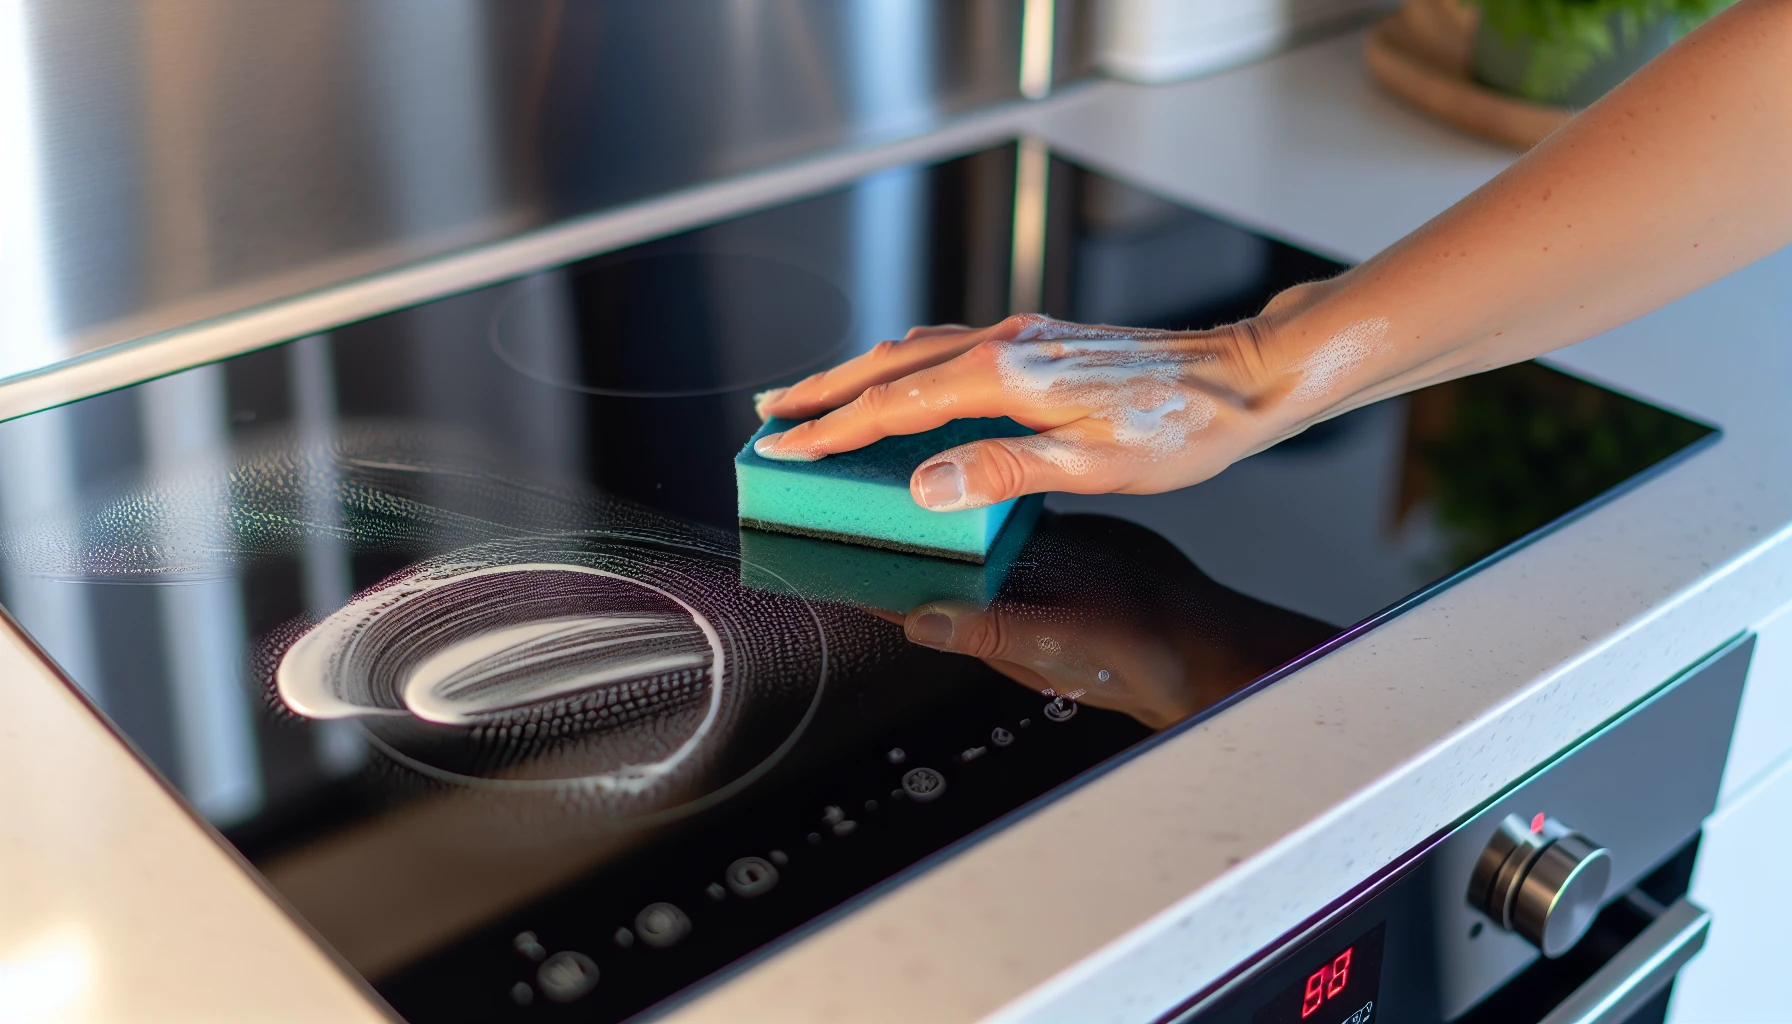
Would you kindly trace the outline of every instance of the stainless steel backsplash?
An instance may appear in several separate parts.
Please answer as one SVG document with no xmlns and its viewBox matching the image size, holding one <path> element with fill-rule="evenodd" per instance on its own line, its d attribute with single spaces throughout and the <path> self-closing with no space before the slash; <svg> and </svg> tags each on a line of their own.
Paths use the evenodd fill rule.
<svg viewBox="0 0 1792 1024">
<path fill-rule="evenodd" d="M 0 165 L 0 257 L 7 273 L 0 283 L 0 378 L 86 351 L 685 186 L 825 150 L 920 133 L 958 111 L 1017 98 L 1024 0 L 166 0 L 123 5 L 106 0 L 30 0 L 0 7 Z M 1069 54 L 1074 12 L 1062 30 L 1059 52 Z"/>
</svg>

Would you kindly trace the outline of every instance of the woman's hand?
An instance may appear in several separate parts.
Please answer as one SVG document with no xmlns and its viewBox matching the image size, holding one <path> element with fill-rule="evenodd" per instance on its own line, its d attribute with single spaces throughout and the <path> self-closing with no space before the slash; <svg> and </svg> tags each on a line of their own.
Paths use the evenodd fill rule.
<svg viewBox="0 0 1792 1024">
<path fill-rule="evenodd" d="M 882 342 L 868 353 L 785 389 L 764 394 L 757 405 L 762 416 L 809 420 L 783 433 L 763 437 L 755 449 L 768 459 L 809 460 L 861 447 L 888 435 L 919 433 L 958 418 L 1007 416 L 1039 432 L 1035 436 L 982 441 L 941 452 L 915 469 L 910 490 L 919 505 L 941 511 L 979 507 L 1038 491 L 1151 493 L 1175 489 L 1208 478 L 1236 460 L 1286 435 L 1275 417 L 1262 416 L 1270 396 L 1291 390 L 1264 340 L 1267 317 L 1203 333 L 1075 325 L 1036 315 L 1019 315 L 982 330 L 955 326 L 916 328 L 901 342 Z"/>
<path fill-rule="evenodd" d="M 1533 357 L 1616 326 L 1792 242 L 1792 91 L 1784 87 L 1792 53 L 1792 0 L 1741 0 L 1677 43 L 1463 201 L 1338 279 L 1284 292 L 1257 318 L 1211 332 L 1171 333 L 1063 324 L 1038 316 L 1016 316 L 987 329 L 927 328 L 786 390 L 765 395 L 762 413 L 796 419 L 828 414 L 759 443 L 767 458 L 810 459 L 860 447 L 889 434 L 921 432 L 955 417 L 1010 417 L 1041 432 L 1035 437 L 985 441 L 937 454 L 917 468 L 910 488 L 919 504 L 941 510 L 970 508 L 1041 490 L 1151 492 L 1189 485 L 1326 417 L 1405 391 Z"/>
<path fill-rule="evenodd" d="M 1163 729 L 1213 705 L 1246 684 L 1325 641 L 1338 631 L 1331 626 L 1230 590 L 1205 575 L 1167 540 L 1138 524 L 1099 515 L 1057 515 L 1045 511 L 996 601 L 986 608 L 959 601 L 933 601 L 902 615 L 876 613 L 902 625 L 910 642 L 977 658 L 1007 677 L 1045 695 L 1124 713 L 1155 729 Z"/>
</svg>

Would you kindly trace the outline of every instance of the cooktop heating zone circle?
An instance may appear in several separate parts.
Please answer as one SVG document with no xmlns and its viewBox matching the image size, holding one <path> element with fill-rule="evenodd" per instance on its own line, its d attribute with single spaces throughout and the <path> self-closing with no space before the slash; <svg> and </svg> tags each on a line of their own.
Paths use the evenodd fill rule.
<svg viewBox="0 0 1792 1024">
<path fill-rule="evenodd" d="M 352 719 L 396 763 L 438 781 L 481 789 L 572 792 L 623 817 L 656 813 L 734 791 L 764 772 L 793 745 L 812 716 L 826 677 L 828 645 L 808 602 L 754 574 L 757 586 L 742 585 L 738 560 L 724 553 L 645 538 L 587 534 L 485 543 L 426 560 L 364 591 L 298 637 L 279 658 L 272 680 L 281 703 L 305 719 Z"/>
<path fill-rule="evenodd" d="M 851 324 L 850 303 L 837 287 L 815 273 L 784 262 L 740 253 L 686 252 L 598 260 L 538 274 L 517 283 L 494 312 L 489 333 L 491 350 L 513 370 L 544 383 L 594 395 L 647 398 L 697 397 L 754 389 L 833 362 L 844 354 Z"/>
</svg>

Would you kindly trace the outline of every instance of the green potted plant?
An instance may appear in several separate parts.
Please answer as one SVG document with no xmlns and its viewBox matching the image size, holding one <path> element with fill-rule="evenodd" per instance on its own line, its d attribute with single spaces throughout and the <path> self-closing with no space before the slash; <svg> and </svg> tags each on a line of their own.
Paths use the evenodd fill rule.
<svg viewBox="0 0 1792 1024">
<path fill-rule="evenodd" d="M 1590 104 L 1656 54 L 1734 0 L 1468 0 L 1483 12 L 1472 55 L 1475 74 L 1484 84 L 1531 100 L 1578 109 Z"/>
</svg>

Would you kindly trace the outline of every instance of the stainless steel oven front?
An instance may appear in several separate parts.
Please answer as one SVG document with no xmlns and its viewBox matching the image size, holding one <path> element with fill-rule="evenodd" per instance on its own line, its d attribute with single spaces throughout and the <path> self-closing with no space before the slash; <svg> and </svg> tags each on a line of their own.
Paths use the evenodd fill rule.
<svg viewBox="0 0 1792 1024">
<path fill-rule="evenodd" d="M 1701 823 L 1714 806 L 1754 640 L 1746 635 L 1731 641 L 1520 780 L 1458 824 L 1427 841 L 1187 1003 L 1169 1019 L 1179 1024 L 1491 1024 L 1660 1022 L 1675 973 L 1702 948 L 1711 916 L 1685 896 Z"/>
</svg>

